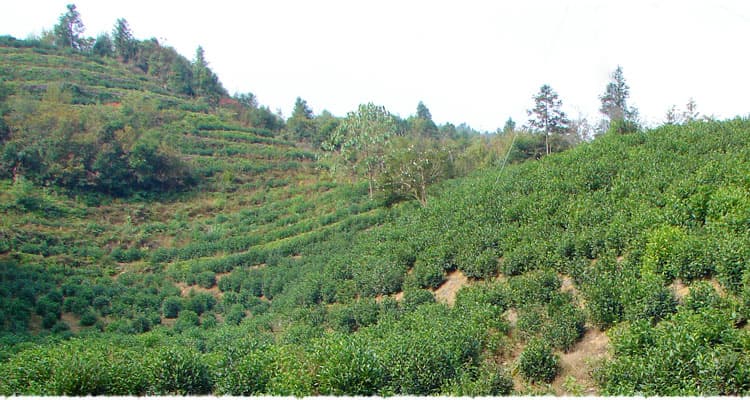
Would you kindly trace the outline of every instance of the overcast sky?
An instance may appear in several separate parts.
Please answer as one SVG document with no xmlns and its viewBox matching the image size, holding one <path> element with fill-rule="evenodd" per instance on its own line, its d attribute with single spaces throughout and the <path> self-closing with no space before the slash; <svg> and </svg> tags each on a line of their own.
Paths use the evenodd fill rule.
<svg viewBox="0 0 750 400">
<path fill-rule="evenodd" d="M 288 116 L 297 96 L 304 98 L 316 114 L 326 109 L 341 117 L 361 103 L 372 101 L 403 117 L 414 114 L 419 100 L 426 104 L 437 123 L 466 123 L 479 130 L 495 131 L 511 116 L 520 126 L 528 121 L 526 110 L 532 108 L 532 96 L 546 83 L 559 94 L 569 117 L 587 116 L 591 123 L 600 119 L 598 95 L 602 94 L 613 70 L 620 64 L 631 90 L 630 102 L 651 125 L 661 123 L 668 108 L 675 103 L 680 109 L 693 97 L 701 113 L 722 118 L 750 115 L 750 50 L 750 0 L 678 1 L 623 0 L 537 1 L 418 1 L 396 0 L 360 1 L 347 0 L 179 1 L 23 0 L 5 6 L 0 14 L 0 33 L 23 38 L 53 27 L 69 2 L 74 1 L 90 36 L 111 31 L 117 18 L 126 18 L 136 39 L 156 38 L 192 60 L 198 45 L 203 46 L 208 62 L 230 93 L 253 92 L 263 104 Z"/>
</svg>

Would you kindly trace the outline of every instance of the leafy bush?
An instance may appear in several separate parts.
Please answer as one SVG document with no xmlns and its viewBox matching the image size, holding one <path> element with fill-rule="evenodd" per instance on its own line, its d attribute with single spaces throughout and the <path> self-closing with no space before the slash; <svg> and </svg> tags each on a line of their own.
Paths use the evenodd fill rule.
<svg viewBox="0 0 750 400">
<path fill-rule="evenodd" d="M 624 327 L 614 334 L 612 343 L 616 356 L 604 365 L 596 375 L 604 395 L 682 396 L 687 395 L 747 395 L 750 391 L 750 359 L 747 355 L 748 333 L 734 328 L 732 313 L 715 309 L 696 312 L 685 309 L 653 327 L 645 321 Z"/>
<path fill-rule="evenodd" d="M 418 287 L 425 288 L 438 288 L 445 280 L 444 270 L 443 266 L 438 263 L 431 262 L 418 259 L 415 263 L 410 276 Z"/>
<path fill-rule="evenodd" d="M 215 389 L 217 395 L 250 396 L 268 393 L 267 387 L 271 377 L 275 359 L 272 350 L 262 349 L 253 349 L 237 360 L 229 360 L 226 365 L 222 367 L 221 371 L 216 380 Z"/>
<path fill-rule="evenodd" d="M 160 395 L 203 395 L 211 393 L 212 387 L 208 367 L 203 361 L 200 354 L 190 348 L 170 346 L 157 351 L 148 362 L 147 367 L 149 371 L 150 383 L 149 392 Z"/>
<path fill-rule="evenodd" d="M 182 309 L 183 307 L 183 300 L 179 297 L 173 296 L 165 298 L 162 304 L 162 312 L 166 318 L 176 318 Z"/>
<path fill-rule="evenodd" d="M 569 295 L 557 295 L 547 306 L 527 306 L 519 308 L 517 326 L 523 337 L 527 339 L 540 338 L 554 348 L 565 351 L 569 350 L 583 335 L 585 331 L 585 315 L 572 302 Z"/>
<path fill-rule="evenodd" d="M 230 308 L 229 312 L 226 313 L 225 318 L 226 324 L 239 325 L 246 315 L 245 310 L 243 306 L 239 304 L 235 304 Z"/>
<path fill-rule="evenodd" d="M 414 310 L 421 305 L 424 304 L 435 303 L 435 298 L 433 293 L 428 290 L 424 289 L 409 289 L 404 291 L 403 299 L 401 305 L 404 310 L 408 312 Z"/>
<path fill-rule="evenodd" d="M 614 260 L 606 259 L 602 259 L 594 266 L 589 267 L 584 271 L 582 279 L 583 283 L 582 288 L 583 293 L 586 300 L 586 311 L 589 319 L 593 324 L 601 329 L 604 329 L 622 320 L 624 311 L 624 305 L 621 299 L 622 297 L 623 283 L 624 278 L 620 269 Z"/>
<path fill-rule="evenodd" d="M 553 353 L 550 345 L 544 341 L 540 340 L 532 340 L 525 348 L 518 358 L 518 365 L 519 371 L 523 377 L 532 382 L 544 382 L 548 383 L 552 382 L 558 373 L 559 365 L 559 358 Z"/>
<path fill-rule="evenodd" d="M 379 393 L 387 381 L 387 375 L 383 364 L 376 351 L 370 348 L 366 342 L 356 336 L 333 335 L 318 342 L 312 352 L 312 356 L 318 368 L 315 374 L 315 383 L 321 395 L 371 396 Z"/>
<path fill-rule="evenodd" d="M 548 303 L 554 296 L 561 286 L 561 280 L 554 271 L 546 270 L 539 270 L 530 272 L 520 276 L 514 277 L 509 280 L 509 285 L 512 296 L 513 302 L 516 306 L 531 304 Z"/>
<path fill-rule="evenodd" d="M 491 396 L 509 396 L 513 391 L 514 385 L 513 380 L 508 372 L 497 366 L 492 366 L 484 365 L 478 368 L 469 368 L 456 379 L 451 381 L 449 385 L 441 390 L 441 394 L 446 394 L 452 396 L 466 396 L 470 397 Z"/>
<path fill-rule="evenodd" d="M 374 261 L 368 265 L 359 267 L 354 270 L 354 279 L 358 291 L 362 296 L 369 297 L 381 294 L 390 294 L 395 293 L 401 290 L 407 267 L 386 261 L 380 262 Z"/>
<path fill-rule="evenodd" d="M 196 278 L 196 283 L 202 287 L 208 289 L 212 288 L 216 283 L 216 277 L 214 272 L 210 271 L 205 271 L 198 274 Z"/>
<path fill-rule="evenodd" d="M 177 319 L 175 323 L 174 328 L 176 331 L 181 332 L 191 328 L 199 325 L 200 321 L 199 317 L 197 313 L 191 310 L 184 310 L 179 312 Z"/>
<path fill-rule="evenodd" d="M 651 275 L 646 275 L 638 279 L 631 278 L 627 279 L 622 282 L 622 303 L 624 304 L 623 313 L 625 319 L 632 321 L 639 319 L 645 319 L 654 323 L 668 316 L 676 311 L 677 302 L 673 295 L 672 291 L 662 285 L 661 279 Z"/>
</svg>

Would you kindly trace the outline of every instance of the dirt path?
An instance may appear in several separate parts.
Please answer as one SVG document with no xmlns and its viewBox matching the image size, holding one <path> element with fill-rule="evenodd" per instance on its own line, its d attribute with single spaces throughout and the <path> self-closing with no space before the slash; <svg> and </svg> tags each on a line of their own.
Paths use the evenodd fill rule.
<svg viewBox="0 0 750 400">
<path fill-rule="evenodd" d="M 434 291 L 436 301 L 447 304 L 451 306 L 455 303 L 456 294 L 460 289 L 468 284 L 468 278 L 460 271 L 456 270 L 447 274 L 445 282 Z"/>
<path fill-rule="evenodd" d="M 560 355 L 560 364 L 561 370 L 557 378 L 552 385 L 557 395 L 573 395 L 577 394 L 589 396 L 597 395 L 596 386 L 591 376 L 592 369 L 608 355 L 609 339 L 605 332 L 599 330 L 594 328 L 588 328 L 582 339 L 575 346 L 571 351 Z M 581 389 L 582 393 L 570 393 L 564 386 L 566 379 L 570 380 L 569 376 L 574 379 L 574 385 Z"/>
</svg>

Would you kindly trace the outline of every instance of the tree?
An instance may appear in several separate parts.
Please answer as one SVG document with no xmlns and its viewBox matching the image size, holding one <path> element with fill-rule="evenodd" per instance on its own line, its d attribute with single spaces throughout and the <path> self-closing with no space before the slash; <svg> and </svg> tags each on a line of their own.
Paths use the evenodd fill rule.
<svg viewBox="0 0 750 400">
<path fill-rule="evenodd" d="M 386 190 L 400 196 L 405 196 L 417 199 L 424 207 L 427 202 L 427 187 L 447 175 L 449 164 L 448 155 L 446 151 L 437 147 L 434 142 L 423 139 L 418 139 L 412 143 L 402 140 L 391 146 L 391 151 L 386 155 L 384 171 L 382 175 L 381 186 Z"/>
<path fill-rule="evenodd" d="M 606 128 L 615 127 L 621 132 L 631 131 L 636 129 L 637 110 L 628 106 L 627 101 L 629 94 L 629 87 L 625 81 L 623 74 L 622 67 L 618 66 L 611 76 L 611 80 L 606 86 L 605 93 L 600 96 L 601 105 L 600 112 L 608 118 L 609 122 Z"/>
<path fill-rule="evenodd" d="M 677 110 L 676 105 L 672 105 L 670 109 L 667 112 L 665 116 L 665 124 L 670 125 L 672 125 L 680 123 L 680 117 Z"/>
<path fill-rule="evenodd" d="M 312 111 L 305 100 L 304 100 L 297 96 L 292 114 L 287 123 L 287 130 L 292 139 L 295 140 L 305 142 L 311 142 L 315 134 L 316 125 L 315 125 L 313 120 L 314 116 Z"/>
<path fill-rule="evenodd" d="M 94 54 L 103 57 L 109 57 L 113 55 L 113 43 L 110 37 L 107 33 L 103 33 L 97 37 L 94 43 L 92 50 Z"/>
<path fill-rule="evenodd" d="M 428 108 L 420 101 L 417 107 L 417 112 L 415 117 L 410 117 L 407 122 L 409 129 L 414 136 L 422 136 L 426 137 L 437 138 L 439 131 L 435 123 L 433 122 L 431 114 Z"/>
<path fill-rule="evenodd" d="M 226 91 L 220 83 L 218 78 L 209 67 L 205 57 L 205 53 L 202 47 L 198 46 L 192 68 L 193 85 L 192 86 L 195 91 L 195 94 L 206 97 L 213 103 L 217 103 L 220 97 L 226 95 Z"/>
<path fill-rule="evenodd" d="M 511 133 L 515 131 L 516 125 L 515 121 L 510 117 L 506 120 L 506 121 L 502 131 L 505 134 Z"/>
<path fill-rule="evenodd" d="M 76 50 L 81 50 L 84 40 L 81 36 L 85 29 L 84 25 L 74 4 L 68 4 L 67 9 L 68 11 L 60 16 L 58 24 L 54 26 L 53 30 L 55 38 L 55 44 L 60 47 L 70 48 Z"/>
<path fill-rule="evenodd" d="M 686 105 L 686 109 L 682 115 L 684 122 L 688 123 L 697 120 L 700 114 L 697 110 L 697 106 L 695 100 L 691 97 Z"/>
<path fill-rule="evenodd" d="M 365 175 L 368 179 L 370 199 L 374 195 L 376 178 L 383 169 L 386 144 L 389 139 L 394 136 L 396 123 L 394 117 L 382 106 L 378 106 L 372 103 L 359 105 L 357 112 L 349 112 L 338 128 L 324 145 L 324 149 L 331 151 L 339 151 L 341 158 L 351 166 L 354 171 Z"/>
<path fill-rule="evenodd" d="M 540 92 L 534 96 L 535 106 L 532 110 L 526 112 L 532 117 L 529 121 L 530 126 L 543 132 L 545 139 L 546 154 L 551 154 L 550 136 L 556 134 L 562 135 L 568 131 L 569 127 L 569 121 L 565 113 L 561 109 L 563 103 L 549 85 L 545 84 L 540 88 Z"/>
<path fill-rule="evenodd" d="M 124 18 L 119 18 L 116 23 L 112 33 L 114 47 L 117 54 L 122 58 L 123 62 L 127 63 L 135 57 L 137 50 L 137 42 L 133 36 L 128 23 Z"/>
</svg>

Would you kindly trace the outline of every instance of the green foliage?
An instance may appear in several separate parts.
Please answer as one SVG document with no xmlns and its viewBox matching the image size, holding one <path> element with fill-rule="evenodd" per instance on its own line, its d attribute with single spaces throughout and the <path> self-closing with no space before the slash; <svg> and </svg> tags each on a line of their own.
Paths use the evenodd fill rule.
<svg viewBox="0 0 750 400">
<path fill-rule="evenodd" d="M 199 353 L 191 349 L 182 347 L 168 347 L 156 351 L 153 355 L 153 360 L 149 360 L 148 368 L 150 381 L 149 393 L 166 395 L 203 395 L 211 393 L 213 384 L 210 378 L 208 367 Z"/>
<path fill-rule="evenodd" d="M 427 188 L 449 175 L 451 167 L 449 155 L 445 148 L 438 147 L 438 143 L 421 139 L 397 139 L 391 141 L 389 150 L 384 157 L 384 169 L 379 178 L 378 186 L 391 196 L 401 196 L 417 200 L 424 206 L 427 202 Z"/>
<path fill-rule="evenodd" d="M 376 180 L 380 173 L 382 168 L 386 141 L 395 134 L 395 124 L 394 117 L 383 107 L 369 103 L 360 105 L 357 111 L 348 113 L 346 118 L 340 123 L 339 127 L 324 145 L 324 149 L 331 151 L 338 151 L 342 159 L 357 173 L 365 176 L 368 180 L 370 199 L 374 193 Z"/>
<path fill-rule="evenodd" d="M 371 396 L 378 393 L 385 387 L 387 380 L 386 368 L 376 351 L 370 347 L 358 336 L 349 336 L 333 335 L 317 343 L 317 347 L 311 352 L 316 366 L 315 383 L 319 394 L 327 395 Z"/>
<path fill-rule="evenodd" d="M 67 9 L 68 11 L 60 16 L 58 23 L 53 29 L 55 37 L 55 44 L 60 47 L 76 50 L 83 50 L 85 46 L 85 39 L 81 37 L 85 29 L 79 13 L 74 4 L 68 4 Z"/>
<path fill-rule="evenodd" d="M 174 328 L 177 332 L 182 332 L 197 326 L 201 323 L 198 315 L 195 311 L 191 310 L 183 310 L 179 312 L 177 319 L 175 323 Z"/>
<path fill-rule="evenodd" d="M 404 291 L 402 303 L 402 307 L 407 311 L 412 311 L 421 305 L 424 304 L 434 303 L 435 301 L 434 295 L 429 290 L 423 289 L 408 289 Z"/>
<path fill-rule="evenodd" d="M 438 288 L 445 280 L 445 270 L 443 265 L 421 259 L 416 261 L 412 270 L 410 277 L 416 285 L 422 288 Z"/>
<path fill-rule="evenodd" d="M 5 395 L 19 394 L 30 395 L 82 396 L 93 395 L 142 395 L 146 393 L 148 378 L 143 364 L 145 360 L 138 352 L 108 345 L 101 341 L 92 342 L 79 340 L 73 340 L 42 349 L 31 349 L 20 353 L 12 359 L 0 366 L 4 378 L 0 384 L 0 391 Z"/>
<path fill-rule="evenodd" d="M 517 326 L 522 336 L 527 339 L 540 338 L 554 348 L 567 352 L 583 335 L 585 331 L 585 314 L 574 305 L 570 296 L 558 294 L 546 305 L 524 305 L 518 312 Z"/>
<path fill-rule="evenodd" d="M 539 270 L 515 277 L 509 280 L 509 285 L 511 293 L 513 304 L 519 306 L 530 304 L 547 303 L 555 297 L 555 293 L 560 289 L 561 285 L 560 279 L 554 271 L 544 270 Z"/>
<path fill-rule="evenodd" d="M 621 299 L 623 287 L 622 283 L 624 278 L 619 266 L 613 260 L 605 259 L 600 261 L 596 265 L 586 269 L 582 278 L 583 283 L 582 288 L 583 293 L 586 300 L 586 309 L 589 319 L 593 324 L 601 329 L 605 329 L 622 320 L 624 311 L 624 305 Z"/>
<path fill-rule="evenodd" d="M 514 384 L 512 378 L 508 372 L 497 366 L 482 366 L 479 368 L 472 368 L 463 373 L 447 387 L 442 390 L 443 394 L 448 394 L 452 396 L 466 396 L 470 397 L 491 396 L 509 396 L 513 391 Z"/>
<path fill-rule="evenodd" d="M 166 318 L 176 318 L 182 309 L 183 305 L 182 299 L 178 297 L 172 296 L 173 297 L 168 297 L 164 299 L 162 306 L 162 310 L 163 314 Z"/>
<path fill-rule="evenodd" d="M 613 336 L 614 359 L 606 363 L 599 373 L 598 378 L 605 395 L 683 396 L 688 395 L 746 395 L 750 390 L 750 360 L 747 356 L 747 332 L 734 329 L 732 319 L 728 313 L 715 309 L 696 312 L 686 309 L 653 327 L 645 322 L 623 327 Z"/>
<path fill-rule="evenodd" d="M 551 150 L 549 139 L 550 134 L 561 134 L 567 132 L 569 122 L 565 113 L 561 110 L 562 102 L 554 91 L 550 86 L 545 84 L 541 86 L 539 93 L 534 96 L 535 106 L 533 110 L 529 110 L 528 113 L 532 117 L 529 122 L 530 127 L 538 129 L 545 134 L 546 148 L 546 154 L 550 154 Z"/>
<path fill-rule="evenodd" d="M 267 393 L 267 387 L 271 378 L 275 360 L 275 356 L 273 350 L 261 348 L 245 349 L 247 353 L 243 355 L 238 359 L 229 359 L 225 361 L 225 365 L 221 367 L 220 373 L 215 383 L 215 394 L 220 395 L 245 396 L 259 395 Z"/>
<path fill-rule="evenodd" d="M 526 345 L 518 360 L 518 367 L 519 371 L 524 378 L 532 382 L 544 382 L 548 383 L 552 382 L 557 375 L 559 368 L 559 358 L 553 353 L 552 348 L 547 342 L 540 340 L 533 340 Z"/>
</svg>

